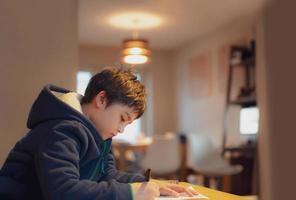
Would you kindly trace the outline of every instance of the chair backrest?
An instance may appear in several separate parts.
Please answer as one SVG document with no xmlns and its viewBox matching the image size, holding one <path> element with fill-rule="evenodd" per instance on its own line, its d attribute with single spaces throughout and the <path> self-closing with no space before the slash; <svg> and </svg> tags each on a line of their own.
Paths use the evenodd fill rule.
<svg viewBox="0 0 296 200">
<path fill-rule="evenodd" d="M 217 147 L 213 143 L 213 142 L 209 136 L 204 134 L 188 134 L 188 150 L 189 154 L 188 159 L 188 166 L 202 174 L 207 175 L 213 175 L 218 176 L 231 175 L 236 174 L 242 171 L 243 167 L 239 165 L 232 165 L 223 157 L 222 157 L 221 153 Z"/>
<path fill-rule="evenodd" d="M 219 149 L 215 146 L 213 142 L 209 136 L 204 134 L 190 133 L 188 135 L 187 133 L 188 143 L 187 145 L 188 149 L 188 156 L 187 158 L 189 167 L 190 166 L 205 166 L 213 162 L 213 160 L 222 162 L 223 158 L 221 156 Z"/>
<path fill-rule="evenodd" d="M 154 173 L 158 174 L 162 174 L 171 173 L 177 171 L 180 167 L 181 163 L 180 154 L 180 144 L 178 136 L 174 133 L 168 132 L 163 135 L 159 135 L 154 137 L 152 143 L 147 150 L 146 154 L 141 163 L 142 168 L 152 168 Z"/>
</svg>

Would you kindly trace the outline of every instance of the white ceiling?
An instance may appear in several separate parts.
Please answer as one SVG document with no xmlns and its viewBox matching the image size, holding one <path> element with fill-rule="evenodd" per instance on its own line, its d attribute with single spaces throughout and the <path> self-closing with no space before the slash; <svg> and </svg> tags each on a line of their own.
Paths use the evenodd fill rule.
<svg viewBox="0 0 296 200">
<path fill-rule="evenodd" d="M 121 29 L 111 26 L 107 21 L 108 17 L 114 14 L 127 11 L 142 11 L 156 14 L 162 17 L 164 21 L 163 25 L 156 28 L 141 30 L 139 31 L 140 37 L 148 39 L 152 48 L 163 49 L 173 49 L 191 41 L 200 36 L 212 30 L 235 21 L 244 20 L 255 20 L 258 12 L 266 0 L 79 0 L 79 40 L 80 44 L 87 45 L 119 46 L 123 39 L 132 37 L 132 30 Z"/>
</svg>

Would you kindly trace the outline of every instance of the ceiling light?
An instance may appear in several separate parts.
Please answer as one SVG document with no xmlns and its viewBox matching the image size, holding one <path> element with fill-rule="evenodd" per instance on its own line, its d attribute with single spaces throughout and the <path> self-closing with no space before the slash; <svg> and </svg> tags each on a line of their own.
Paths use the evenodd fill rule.
<svg viewBox="0 0 296 200">
<path fill-rule="evenodd" d="M 123 62 L 129 64 L 141 64 L 146 63 L 149 59 L 150 54 L 151 56 L 151 52 L 148 45 L 148 41 L 143 39 L 127 39 L 123 41 L 122 52 L 121 50 L 122 60 Z"/>
<path fill-rule="evenodd" d="M 150 29 L 159 26 L 162 22 L 161 18 L 156 15 L 150 13 L 140 12 L 124 12 L 126 13 L 121 13 L 113 16 L 109 18 L 109 23 L 116 27 L 122 28 L 129 29 L 133 30 L 133 35 L 132 39 L 128 39 L 124 40 L 121 53 L 123 63 L 132 64 L 141 64 L 146 63 L 149 59 L 151 52 L 148 46 L 148 41 L 144 39 L 139 39 L 138 31 L 143 29 L 150 28 Z"/>
</svg>

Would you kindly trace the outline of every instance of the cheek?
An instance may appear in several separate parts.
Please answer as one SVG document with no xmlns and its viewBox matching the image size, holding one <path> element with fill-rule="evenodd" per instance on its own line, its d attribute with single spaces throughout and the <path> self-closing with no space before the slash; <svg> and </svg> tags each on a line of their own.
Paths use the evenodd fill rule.
<svg viewBox="0 0 296 200">
<path fill-rule="evenodd" d="M 92 120 L 96 127 L 96 128 L 101 135 L 105 130 L 105 125 L 106 127 L 105 123 L 106 119 L 101 117 L 100 115 L 96 115 L 95 117 L 94 115 Z"/>
<path fill-rule="evenodd" d="M 118 125 L 118 120 L 117 120 L 113 117 L 108 115 L 103 118 L 101 118 L 97 125 L 99 129 L 103 132 L 112 132 L 117 131 Z"/>
<path fill-rule="evenodd" d="M 113 132 L 118 130 L 119 126 L 118 120 L 112 119 L 112 117 L 109 121 L 108 119 L 107 125 L 109 129 L 113 129 L 111 130 L 109 130 Z"/>
<path fill-rule="evenodd" d="M 95 119 L 93 120 L 92 120 L 96 127 L 97 131 L 101 133 L 103 129 L 102 122 L 101 120 Z"/>
</svg>

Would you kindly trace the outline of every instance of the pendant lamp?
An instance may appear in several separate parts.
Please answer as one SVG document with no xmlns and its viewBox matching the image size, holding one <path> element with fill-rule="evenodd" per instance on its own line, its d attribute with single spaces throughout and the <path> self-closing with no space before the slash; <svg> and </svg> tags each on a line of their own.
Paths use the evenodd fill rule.
<svg viewBox="0 0 296 200">
<path fill-rule="evenodd" d="M 133 38 L 135 39 L 127 39 L 123 41 L 122 45 L 122 49 L 121 53 L 122 59 L 123 62 L 129 64 L 142 64 L 146 63 L 149 59 L 149 57 L 151 54 L 151 52 L 149 48 L 149 44 L 147 40 L 143 39 Z"/>
</svg>

